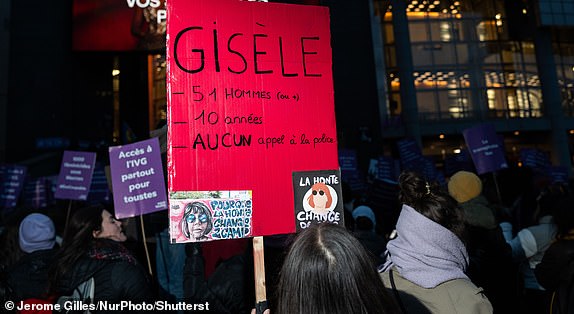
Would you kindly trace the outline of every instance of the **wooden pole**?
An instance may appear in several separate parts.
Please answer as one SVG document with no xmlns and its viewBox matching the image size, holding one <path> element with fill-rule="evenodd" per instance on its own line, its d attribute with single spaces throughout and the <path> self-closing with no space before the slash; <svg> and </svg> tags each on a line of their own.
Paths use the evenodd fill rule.
<svg viewBox="0 0 574 314">
<path fill-rule="evenodd" d="M 493 177 L 496 190 L 499 204 L 502 205 L 503 205 L 502 199 L 498 184 L 496 174 L 495 172 L 492 172 Z"/>
<path fill-rule="evenodd" d="M 262 314 L 267 308 L 267 303 L 265 281 L 265 271 L 264 256 L 263 237 L 261 236 L 253 237 L 254 270 L 255 282 L 255 306 L 257 314 Z"/>
<path fill-rule="evenodd" d="M 145 251 L 147 260 L 149 274 L 153 277 L 153 273 L 150 260 L 150 256 L 147 244 L 147 241 L 145 231 L 144 223 L 143 219 L 143 215 L 140 215 L 140 220 L 142 232 L 142 237 Z"/>
<path fill-rule="evenodd" d="M 70 200 L 69 203 L 67 210 L 66 219 L 65 221 L 64 234 L 66 233 L 69 221 L 71 210 L 73 200 Z"/>
</svg>

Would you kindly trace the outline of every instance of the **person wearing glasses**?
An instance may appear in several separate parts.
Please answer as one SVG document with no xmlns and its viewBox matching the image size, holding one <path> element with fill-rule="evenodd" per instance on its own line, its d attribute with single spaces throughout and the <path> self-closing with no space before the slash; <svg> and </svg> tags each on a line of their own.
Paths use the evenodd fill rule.
<svg viewBox="0 0 574 314">
<path fill-rule="evenodd" d="M 203 202 L 194 202 L 186 204 L 181 223 L 181 229 L 186 238 L 191 239 L 194 241 L 203 241 L 208 240 L 207 234 L 211 231 L 213 226 L 212 221 L 212 214 L 208 207 Z"/>
<path fill-rule="evenodd" d="M 331 193 L 328 186 L 323 183 L 316 183 L 311 187 L 312 193 L 308 198 L 308 202 L 311 208 L 312 208 L 311 212 L 321 215 L 325 215 L 329 211 L 333 209 L 331 207 L 333 200 Z"/>
</svg>

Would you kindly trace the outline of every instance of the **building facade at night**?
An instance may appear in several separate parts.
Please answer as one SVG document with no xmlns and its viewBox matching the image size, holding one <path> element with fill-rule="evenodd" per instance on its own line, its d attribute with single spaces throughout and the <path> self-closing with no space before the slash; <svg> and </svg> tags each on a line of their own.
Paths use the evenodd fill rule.
<svg viewBox="0 0 574 314">
<path fill-rule="evenodd" d="M 504 136 L 505 148 L 512 162 L 518 163 L 518 154 L 521 148 L 536 148 L 549 153 L 554 164 L 570 167 L 573 128 L 574 88 L 574 1 L 564 0 L 519 1 L 471 0 L 410 0 L 406 1 L 374 1 L 372 8 L 374 24 L 373 34 L 377 66 L 381 115 L 381 132 L 384 142 L 406 136 L 413 137 L 422 144 L 424 154 L 442 157 L 464 148 L 463 130 L 478 123 L 492 123 L 498 133 Z"/>
<path fill-rule="evenodd" d="M 340 147 L 358 150 L 365 166 L 369 159 L 382 155 L 396 156 L 396 141 L 410 136 L 419 143 L 424 154 L 432 157 L 439 164 L 444 158 L 465 148 L 462 130 L 481 123 L 493 123 L 498 134 L 504 135 L 505 148 L 510 162 L 517 165 L 521 148 L 535 148 L 547 152 L 554 164 L 570 167 L 574 134 L 574 0 L 306 0 L 281 2 L 324 5 L 330 7 L 335 103 Z M 74 38 L 85 12 L 78 9 L 83 0 L 36 4 L 32 7 L 18 1 L 0 0 L 2 25 L 0 31 L 0 162 L 17 162 L 30 159 L 50 151 L 50 143 L 59 143 L 55 149 L 100 149 L 128 141 L 145 139 L 165 116 L 165 52 L 160 49 L 74 49 L 79 37 L 88 45 L 97 38 L 87 31 Z M 120 29 L 106 20 L 96 28 L 106 27 L 105 38 L 119 35 Z M 128 26 L 133 31 L 134 20 L 130 14 Z M 119 15 L 114 21 L 123 21 Z"/>
</svg>

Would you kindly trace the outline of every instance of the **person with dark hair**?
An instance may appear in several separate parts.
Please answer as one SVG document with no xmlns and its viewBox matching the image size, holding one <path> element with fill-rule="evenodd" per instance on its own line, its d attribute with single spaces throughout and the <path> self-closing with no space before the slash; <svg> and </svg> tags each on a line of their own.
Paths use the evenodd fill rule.
<svg viewBox="0 0 574 314">
<path fill-rule="evenodd" d="M 276 307 L 272 312 L 280 314 L 335 314 L 396 313 L 397 308 L 393 299 L 383 285 L 369 256 L 357 239 L 343 227 L 328 223 L 321 223 L 304 230 L 296 236 L 290 247 L 283 264 L 277 288 Z"/>
<path fill-rule="evenodd" d="M 475 286 L 465 273 L 470 260 L 465 245 L 465 226 L 462 213 L 456 200 L 434 182 L 429 182 L 413 172 L 403 172 L 399 178 L 399 199 L 403 206 L 396 225 L 397 237 L 387 243 L 387 261 L 380 270 L 380 274 L 386 286 L 390 286 L 403 312 L 412 313 L 493 313 L 492 305 L 483 293 L 482 289 Z"/>
<path fill-rule="evenodd" d="M 114 218 L 112 214 L 101 205 L 95 205 L 78 209 L 72 216 L 65 232 L 62 246 L 50 271 L 51 294 L 57 296 L 69 296 L 82 283 L 93 277 L 95 288 L 93 302 L 104 301 L 115 303 L 122 301 L 142 302 L 153 301 L 154 297 L 151 288 L 151 283 L 144 269 L 128 249 L 121 243 L 128 240 L 122 229 L 122 223 Z"/>
<path fill-rule="evenodd" d="M 535 275 L 540 285 L 553 294 L 552 295 L 549 314 L 565 314 L 574 312 L 574 196 L 570 196 L 559 201 L 556 205 L 556 211 L 554 217 L 556 223 L 557 229 L 556 241 L 547 249 L 541 261 L 535 268 Z"/>
<path fill-rule="evenodd" d="M 187 204 L 186 204 L 181 222 L 181 229 L 186 238 L 196 241 L 204 241 L 208 239 L 207 235 L 212 229 L 212 215 L 208 207 L 201 202 L 192 202 Z"/>
<path fill-rule="evenodd" d="M 515 261 L 520 263 L 519 268 L 520 273 L 523 284 L 523 290 L 518 298 L 521 298 L 521 313 L 539 313 L 546 310 L 550 303 L 550 299 L 551 295 L 539 284 L 535 275 L 534 270 L 542 259 L 546 251 L 555 239 L 557 232 L 556 220 L 553 216 L 557 205 L 561 200 L 567 197 L 570 193 L 569 189 L 561 183 L 549 185 L 542 190 L 536 199 L 537 205 L 535 213 L 537 224 L 523 229 L 518 232 L 516 236 L 512 237 L 512 225 L 508 223 L 502 223 L 506 239 L 512 249 L 512 255 Z"/>
</svg>

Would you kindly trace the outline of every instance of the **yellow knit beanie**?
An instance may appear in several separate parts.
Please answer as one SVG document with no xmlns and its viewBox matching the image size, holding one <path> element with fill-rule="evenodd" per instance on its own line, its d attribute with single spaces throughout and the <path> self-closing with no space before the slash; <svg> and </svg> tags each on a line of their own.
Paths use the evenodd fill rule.
<svg viewBox="0 0 574 314">
<path fill-rule="evenodd" d="M 452 175 L 448 183 L 448 190 L 450 195 L 460 203 L 466 202 L 480 195 L 482 191 L 482 183 L 479 177 L 475 174 L 471 172 L 465 171 L 460 171 Z"/>
</svg>

